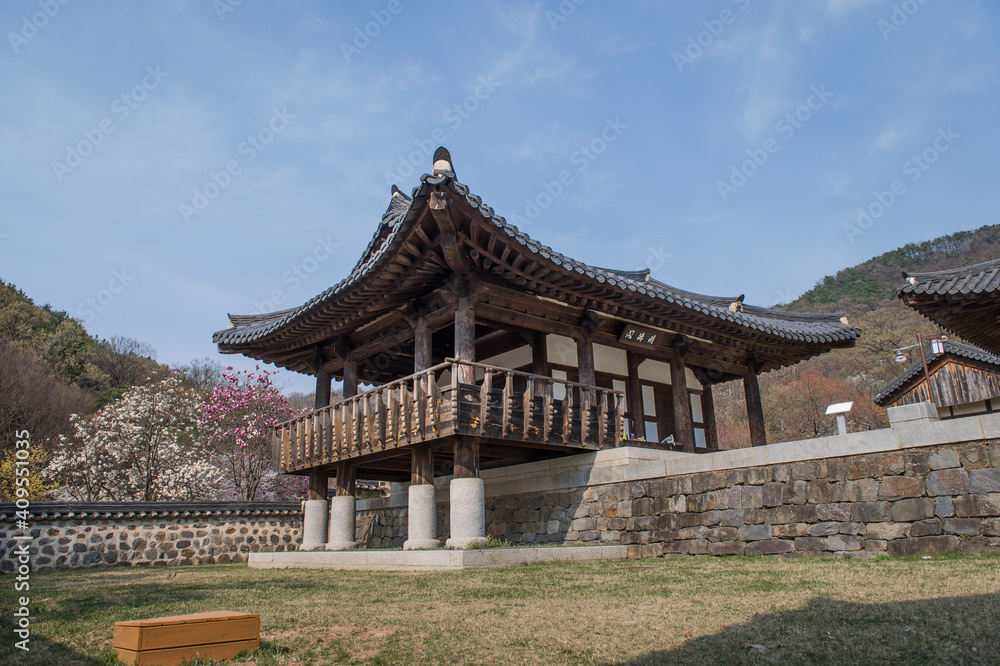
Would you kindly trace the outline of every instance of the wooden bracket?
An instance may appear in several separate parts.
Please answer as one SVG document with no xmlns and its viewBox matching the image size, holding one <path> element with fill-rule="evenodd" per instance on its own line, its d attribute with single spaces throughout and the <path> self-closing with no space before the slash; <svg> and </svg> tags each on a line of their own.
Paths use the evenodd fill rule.
<svg viewBox="0 0 1000 666">
<path fill-rule="evenodd" d="M 453 216 L 452 210 L 448 207 L 446 193 L 439 191 L 430 193 L 429 209 L 440 231 L 440 236 L 439 240 L 445 260 L 453 271 L 459 275 L 466 275 L 470 273 L 472 267 L 470 259 L 464 244 L 460 242 L 457 232 L 458 226 Z"/>
</svg>

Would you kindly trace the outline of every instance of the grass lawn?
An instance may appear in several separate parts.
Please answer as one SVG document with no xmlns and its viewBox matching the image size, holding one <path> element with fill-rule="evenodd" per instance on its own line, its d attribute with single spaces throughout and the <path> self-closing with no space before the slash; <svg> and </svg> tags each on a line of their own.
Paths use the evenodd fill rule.
<svg viewBox="0 0 1000 666">
<path fill-rule="evenodd" d="M 0 664 L 114 664 L 110 638 L 114 621 L 215 610 L 251 611 L 262 615 L 262 650 L 242 655 L 235 661 L 246 664 L 409 663 L 445 664 L 702 663 L 1000 663 L 1000 556 L 957 556 L 926 559 L 802 560 L 727 558 L 548 564 L 493 570 L 418 574 L 248 569 L 245 565 L 77 570 L 32 573 L 30 597 L 34 620 L 30 654 L 14 649 L 9 610 L 14 605 L 13 576 L 0 576 L 0 600 L 4 609 Z"/>
</svg>

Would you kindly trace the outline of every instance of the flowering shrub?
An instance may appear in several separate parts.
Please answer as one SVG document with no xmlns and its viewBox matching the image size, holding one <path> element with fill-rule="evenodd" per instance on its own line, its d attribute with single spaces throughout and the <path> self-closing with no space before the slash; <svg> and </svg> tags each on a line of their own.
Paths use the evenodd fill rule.
<svg viewBox="0 0 1000 666">
<path fill-rule="evenodd" d="M 280 476 L 274 472 L 271 452 L 270 427 L 295 415 L 296 411 L 289 405 L 287 399 L 271 384 L 271 377 L 276 371 L 261 370 L 257 365 L 257 371 L 235 371 L 229 366 L 205 403 L 201 419 L 201 426 L 207 434 L 209 444 L 213 451 L 213 460 L 223 474 L 222 496 L 243 501 L 278 499 L 303 496 L 307 482 L 303 479 Z"/>
<path fill-rule="evenodd" d="M 210 499 L 215 493 L 220 477 L 198 432 L 200 406 L 197 394 L 175 378 L 168 378 L 155 383 L 131 388 L 119 400 L 88 416 L 72 415 L 71 422 L 75 431 L 74 437 L 60 436 L 60 447 L 52 456 L 50 468 L 62 485 L 62 494 L 79 501 L 151 501 L 171 499 Z"/>
</svg>

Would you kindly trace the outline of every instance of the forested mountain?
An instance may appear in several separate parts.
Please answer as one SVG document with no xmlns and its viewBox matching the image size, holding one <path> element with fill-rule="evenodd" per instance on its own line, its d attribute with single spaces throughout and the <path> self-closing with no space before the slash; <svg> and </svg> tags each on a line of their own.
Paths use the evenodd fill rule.
<svg viewBox="0 0 1000 666">
<path fill-rule="evenodd" d="M 4 459 L 12 449 L 15 430 L 29 429 L 33 443 L 43 444 L 68 431 L 70 413 L 87 414 L 120 397 L 128 388 L 162 378 L 173 371 L 155 360 L 155 350 L 143 342 L 120 336 L 104 340 L 93 338 L 78 321 L 65 312 L 46 305 L 39 306 L 27 295 L 13 285 L 0 280 L 0 459 Z"/>
<path fill-rule="evenodd" d="M 835 431 L 832 417 L 824 415 L 826 405 L 853 399 L 854 407 L 849 416 L 851 431 L 888 426 L 885 411 L 872 403 L 873 396 L 920 355 L 916 348 L 903 352 L 907 359 L 903 365 L 894 361 L 897 349 L 916 344 L 916 333 L 936 333 L 939 329 L 932 323 L 902 304 L 895 295 L 903 280 L 902 272 L 924 272 L 969 265 L 1000 257 L 1000 224 L 940 237 L 920 244 L 909 244 L 828 276 L 800 297 L 778 309 L 807 312 L 847 311 L 851 323 L 859 327 L 863 333 L 855 348 L 835 351 L 788 368 L 762 375 L 760 383 L 770 441 L 806 438 L 829 434 Z M 742 387 L 735 383 L 716 387 L 720 442 L 727 447 L 744 446 L 748 438 Z"/>
<path fill-rule="evenodd" d="M 926 272 L 971 265 L 1000 257 L 1000 224 L 985 226 L 973 231 L 962 231 L 917 244 L 909 244 L 866 261 L 856 266 L 841 270 L 834 276 L 827 276 L 814 287 L 793 301 L 778 308 L 806 312 L 845 310 L 852 314 L 859 314 L 867 309 L 895 300 L 895 294 L 902 281 L 901 272 Z"/>
</svg>

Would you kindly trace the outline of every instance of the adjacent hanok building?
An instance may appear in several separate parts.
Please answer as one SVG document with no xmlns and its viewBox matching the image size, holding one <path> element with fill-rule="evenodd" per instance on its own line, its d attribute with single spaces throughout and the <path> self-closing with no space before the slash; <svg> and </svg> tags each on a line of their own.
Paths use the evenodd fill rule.
<svg viewBox="0 0 1000 666">
<path fill-rule="evenodd" d="M 934 340 L 931 344 L 931 351 L 926 356 L 926 372 L 923 358 L 917 361 L 876 395 L 875 402 L 885 408 L 931 401 L 937 408 L 939 418 L 944 419 L 996 411 L 1000 411 L 1000 357 L 973 346 L 949 340 Z"/>
<path fill-rule="evenodd" d="M 907 305 L 947 330 L 993 354 L 1000 355 L 1000 258 L 983 263 L 941 271 L 920 273 L 903 273 L 905 282 L 896 295 Z"/>
<path fill-rule="evenodd" d="M 767 443 L 757 375 L 841 347 L 852 347 L 860 332 L 840 315 L 787 313 L 746 305 L 742 296 L 716 297 L 682 291 L 651 278 L 648 270 L 614 270 L 587 265 L 543 246 L 507 222 L 457 179 L 447 150 L 436 151 L 431 175 L 424 175 L 409 197 L 394 187 L 387 210 L 356 266 L 344 280 L 297 308 L 263 315 L 230 316 L 229 328 L 213 335 L 221 353 L 237 353 L 316 377 L 316 410 L 280 425 L 275 431 L 273 456 L 279 472 L 310 477 L 302 548 L 346 549 L 354 545 L 356 479 L 409 481 L 407 548 L 437 547 L 434 477 L 450 475 L 450 545 L 462 547 L 485 542 L 483 469 L 627 445 L 669 448 L 690 453 L 718 449 L 712 386 L 736 379 L 744 385 L 752 446 Z M 343 382 L 344 401 L 329 405 L 333 379 Z M 329 478 L 335 479 L 335 494 L 327 504 Z"/>
</svg>

